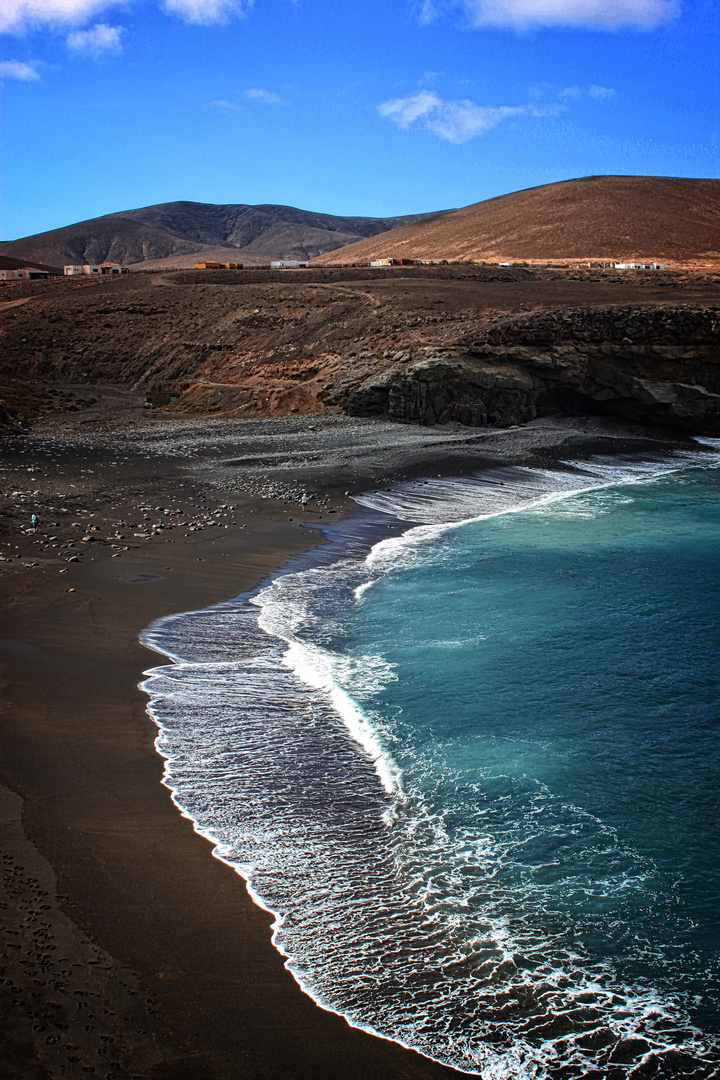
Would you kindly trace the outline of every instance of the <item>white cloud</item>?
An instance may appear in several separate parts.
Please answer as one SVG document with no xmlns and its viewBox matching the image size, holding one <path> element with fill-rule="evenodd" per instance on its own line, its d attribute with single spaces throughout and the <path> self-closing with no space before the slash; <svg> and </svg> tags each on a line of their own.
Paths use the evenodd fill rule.
<svg viewBox="0 0 720 1080">
<path fill-rule="evenodd" d="M 126 2 L 126 0 L 2 0 L 0 15 L 0 32 L 19 33 L 41 26 L 69 27 L 85 25 L 105 10 Z M 232 15 L 244 17 L 253 5 L 253 0 L 163 0 L 164 11 L 177 15 L 189 24 L 208 25 L 227 22 Z"/>
<path fill-rule="evenodd" d="M 612 88 L 604 87 L 600 85 L 591 85 L 588 89 L 588 95 L 592 98 L 602 100 L 609 100 L 615 98 L 617 95 L 617 91 Z"/>
<path fill-rule="evenodd" d="M 436 5 L 434 0 L 419 0 L 418 13 L 418 18 L 421 25 L 427 25 L 434 21 L 438 14 Z"/>
<path fill-rule="evenodd" d="M 83 24 L 119 0 L 3 0 L 0 12 L 0 32 L 21 33 L 28 29 L 41 25 L 70 26 Z"/>
<path fill-rule="evenodd" d="M 397 123 L 402 129 L 407 130 L 414 121 L 426 115 L 434 109 L 440 100 L 434 92 L 421 90 L 418 94 L 404 98 L 386 100 L 377 107 L 380 115 L 390 119 Z"/>
<path fill-rule="evenodd" d="M 13 60 L 0 62 L 0 79 L 13 79 L 21 81 L 38 81 L 40 77 L 38 73 L 32 65 L 24 62 Z"/>
<path fill-rule="evenodd" d="M 442 99 L 432 91 L 422 90 L 416 94 L 404 98 L 390 99 L 377 106 L 380 115 L 393 121 L 405 131 L 418 121 L 428 130 L 442 139 L 457 144 L 462 144 L 490 130 L 509 118 L 523 115 L 540 116 L 555 115 L 562 107 L 555 105 L 541 108 L 533 105 L 509 106 L 481 106 L 469 100 L 450 100 Z"/>
<path fill-rule="evenodd" d="M 200 25 L 225 24 L 232 15 L 244 17 L 252 6 L 254 0 L 165 0 L 164 7 L 166 12 L 177 15 L 186 23 Z"/>
<path fill-rule="evenodd" d="M 242 95 L 245 102 L 256 103 L 264 105 L 276 105 L 283 104 L 283 100 L 280 96 L 273 92 L 257 88 L 252 88 L 244 91 Z M 207 103 L 211 106 L 226 111 L 235 111 L 241 109 L 243 106 L 235 102 L 225 99 L 216 99 Z"/>
<path fill-rule="evenodd" d="M 544 26 L 580 27 L 601 30 L 610 30 L 622 27 L 652 28 L 675 17 L 679 11 L 679 0 L 460 0 L 474 26 L 497 26 L 523 29 Z"/>
<path fill-rule="evenodd" d="M 122 52 L 121 36 L 124 31 L 122 27 L 114 27 L 104 23 L 99 23 L 87 30 L 79 30 L 71 32 L 67 38 L 67 46 L 72 52 L 85 53 L 97 58 L 104 53 L 117 53 Z"/>
<path fill-rule="evenodd" d="M 271 105 L 282 104 L 282 98 L 274 92 L 256 88 L 246 89 L 243 95 L 246 101 L 267 105 Z"/>
<path fill-rule="evenodd" d="M 588 98 L 604 101 L 608 101 L 617 97 L 617 90 L 595 84 L 588 86 L 575 85 L 561 88 L 549 83 L 531 84 L 530 89 L 531 96 L 536 100 L 553 102 L 564 105 L 569 102 L 576 102 Z"/>
</svg>

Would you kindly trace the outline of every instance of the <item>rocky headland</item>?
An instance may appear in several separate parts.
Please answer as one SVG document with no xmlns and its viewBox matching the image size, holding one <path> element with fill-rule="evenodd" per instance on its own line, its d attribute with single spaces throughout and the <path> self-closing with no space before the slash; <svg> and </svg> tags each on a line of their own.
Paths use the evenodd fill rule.
<svg viewBox="0 0 720 1080">
<path fill-rule="evenodd" d="M 557 412 L 611 415 L 620 419 L 711 435 L 720 432 L 720 367 L 718 363 L 718 309 L 660 307 L 647 311 L 631 306 L 595 310 L 578 308 L 511 318 L 499 324 L 479 340 L 442 348 L 430 346 L 359 385 L 347 386 L 346 410 L 353 416 L 379 415 L 408 422 L 441 423 L 451 419 L 470 426 L 511 426 Z"/>
</svg>

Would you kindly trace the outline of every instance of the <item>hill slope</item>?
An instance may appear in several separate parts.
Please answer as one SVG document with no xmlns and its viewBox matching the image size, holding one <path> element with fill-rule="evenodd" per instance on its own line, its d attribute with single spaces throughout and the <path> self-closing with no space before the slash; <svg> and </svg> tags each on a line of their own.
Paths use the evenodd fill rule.
<svg viewBox="0 0 720 1080">
<path fill-rule="evenodd" d="M 244 261 L 255 263 L 284 258 L 307 259 L 353 242 L 433 215 L 412 215 L 394 218 L 342 217 L 311 212 L 285 206 L 236 204 L 220 205 L 191 202 L 172 202 L 108 215 L 32 236 L 0 243 L 0 256 L 56 265 L 111 260 L 131 265 L 165 260 L 176 255 L 186 265 L 195 261 L 190 256 L 219 259 L 225 251 L 224 261 Z"/>
<path fill-rule="evenodd" d="M 318 264 L 364 261 L 385 257 L 438 260 L 533 261 L 564 260 L 657 260 L 673 265 L 714 267 L 720 264 L 720 180 L 660 177 L 598 176 L 561 182 L 528 189 L 484 201 L 396 229 L 391 234 L 364 240 L 316 260 Z"/>
</svg>

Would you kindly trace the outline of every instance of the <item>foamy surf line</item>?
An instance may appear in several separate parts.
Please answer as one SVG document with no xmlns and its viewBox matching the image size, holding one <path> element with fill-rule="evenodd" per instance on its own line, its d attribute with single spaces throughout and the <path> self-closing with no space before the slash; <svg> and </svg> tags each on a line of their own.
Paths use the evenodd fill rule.
<svg viewBox="0 0 720 1080">
<path fill-rule="evenodd" d="M 720 453 L 713 447 L 648 461 L 599 458 L 550 471 L 499 467 L 468 478 L 418 481 L 358 497 L 360 516 L 329 531 L 330 544 L 293 564 L 255 592 L 206 610 L 159 620 L 143 636 L 143 642 L 175 662 L 146 672 L 151 715 L 160 729 L 156 745 L 165 760 L 165 782 L 182 813 L 215 845 L 215 854 L 246 878 L 253 898 L 274 916 L 273 941 L 302 989 L 320 1005 L 342 1015 L 355 1026 L 418 1050 L 438 1062 L 495 1080 L 504 1077 L 538 1078 L 583 1057 L 580 1045 L 566 1046 L 560 1059 L 554 1040 L 536 1043 L 518 1020 L 510 1022 L 493 994 L 464 977 L 443 987 L 444 974 L 457 958 L 447 943 L 447 930 L 402 875 L 408 860 L 405 842 L 411 831 L 425 831 L 429 851 L 441 849 L 444 839 L 419 805 L 409 800 L 377 717 L 354 701 L 352 687 L 362 685 L 366 697 L 395 676 L 373 657 L 358 671 L 340 652 L 349 606 L 369 583 L 406 561 L 446 529 L 466 521 L 516 512 L 603 486 L 647 481 L 688 466 L 718 464 Z M 670 1046 L 651 1017 L 678 1020 L 670 1006 L 651 991 L 607 986 L 606 975 L 571 959 L 557 968 L 547 956 L 535 993 L 551 1016 L 579 1001 L 591 1001 L 595 1022 L 608 1024 L 617 1038 L 652 1037 L 649 1045 L 659 1052 Z M 487 964 L 497 969 L 519 946 L 489 908 L 482 945 Z M 699 1048 L 699 1034 L 685 1027 L 686 1046 Z M 381 540 L 383 522 L 390 520 L 392 537 Z M 569 975 L 576 983 L 570 991 L 557 988 Z M 460 1013 L 461 1029 L 447 1021 Z M 607 1004 L 618 993 L 623 1007 Z M 427 1006 L 430 985 L 436 1000 Z"/>
</svg>

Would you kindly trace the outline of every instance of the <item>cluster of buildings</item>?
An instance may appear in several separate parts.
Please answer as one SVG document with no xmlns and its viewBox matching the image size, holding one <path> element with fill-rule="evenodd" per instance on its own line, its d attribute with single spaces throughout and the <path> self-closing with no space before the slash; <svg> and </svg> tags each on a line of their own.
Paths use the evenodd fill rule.
<svg viewBox="0 0 720 1080">
<path fill-rule="evenodd" d="M 63 275 L 68 276 L 86 275 L 90 276 L 117 275 L 129 273 L 129 269 L 117 263 L 107 261 L 99 264 L 68 264 L 63 267 Z M 28 279 L 33 280 L 42 280 L 52 275 L 50 271 L 30 266 L 14 269 L 0 269 L 0 281 Z M 617 270 L 665 270 L 665 264 L 658 262 L 605 262 L 588 262 L 588 267 L 605 267 Z M 385 267 L 419 265 L 426 265 L 432 261 L 403 258 L 382 258 L 371 261 L 370 267 Z M 244 263 L 206 261 L 195 263 L 196 270 L 222 269 L 240 270 L 244 268 Z M 310 262 L 297 260 L 280 260 L 271 262 L 271 269 L 288 269 L 307 268 Z M 511 262 L 498 262 L 499 267 L 511 267 L 519 264 Z"/>
<path fill-rule="evenodd" d="M 244 263 L 205 261 L 195 263 L 196 270 L 223 269 L 240 270 L 244 268 Z M 272 261 L 270 265 L 270 269 L 286 269 L 307 268 L 310 262 L 295 260 L 280 260 L 278 261 Z"/>
<path fill-rule="evenodd" d="M 598 268 L 613 268 L 617 270 L 665 270 L 665 264 L 657 262 L 634 262 L 622 263 L 611 261 L 587 262 L 587 267 Z M 426 260 L 403 258 L 381 258 L 370 262 L 370 267 L 383 267 L 417 265 L 438 265 L 438 260 Z M 499 261 L 496 266 L 505 267 L 539 265 L 525 262 Z M 494 265 L 482 262 L 478 265 Z M 444 263 L 448 260 L 439 260 Z"/>
<path fill-rule="evenodd" d="M 104 262 L 100 264 L 71 264 L 63 266 L 63 274 L 67 276 L 90 275 L 117 275 L 130 273 L 128 268 L 113 262 Z M 44 280 L 57 273 L 31 266 L 12 269 L 0 269 L 0 281 L 17 280 Z"/>
<path fill-rule="evenodd" d="M 370 266 L 373 267 L 384 267 L 393 266 L 412 265 L 416 264 L 418 260 L 407 259 L 403 258 L 384 258 L 371 261 Z"/>
</svg>

